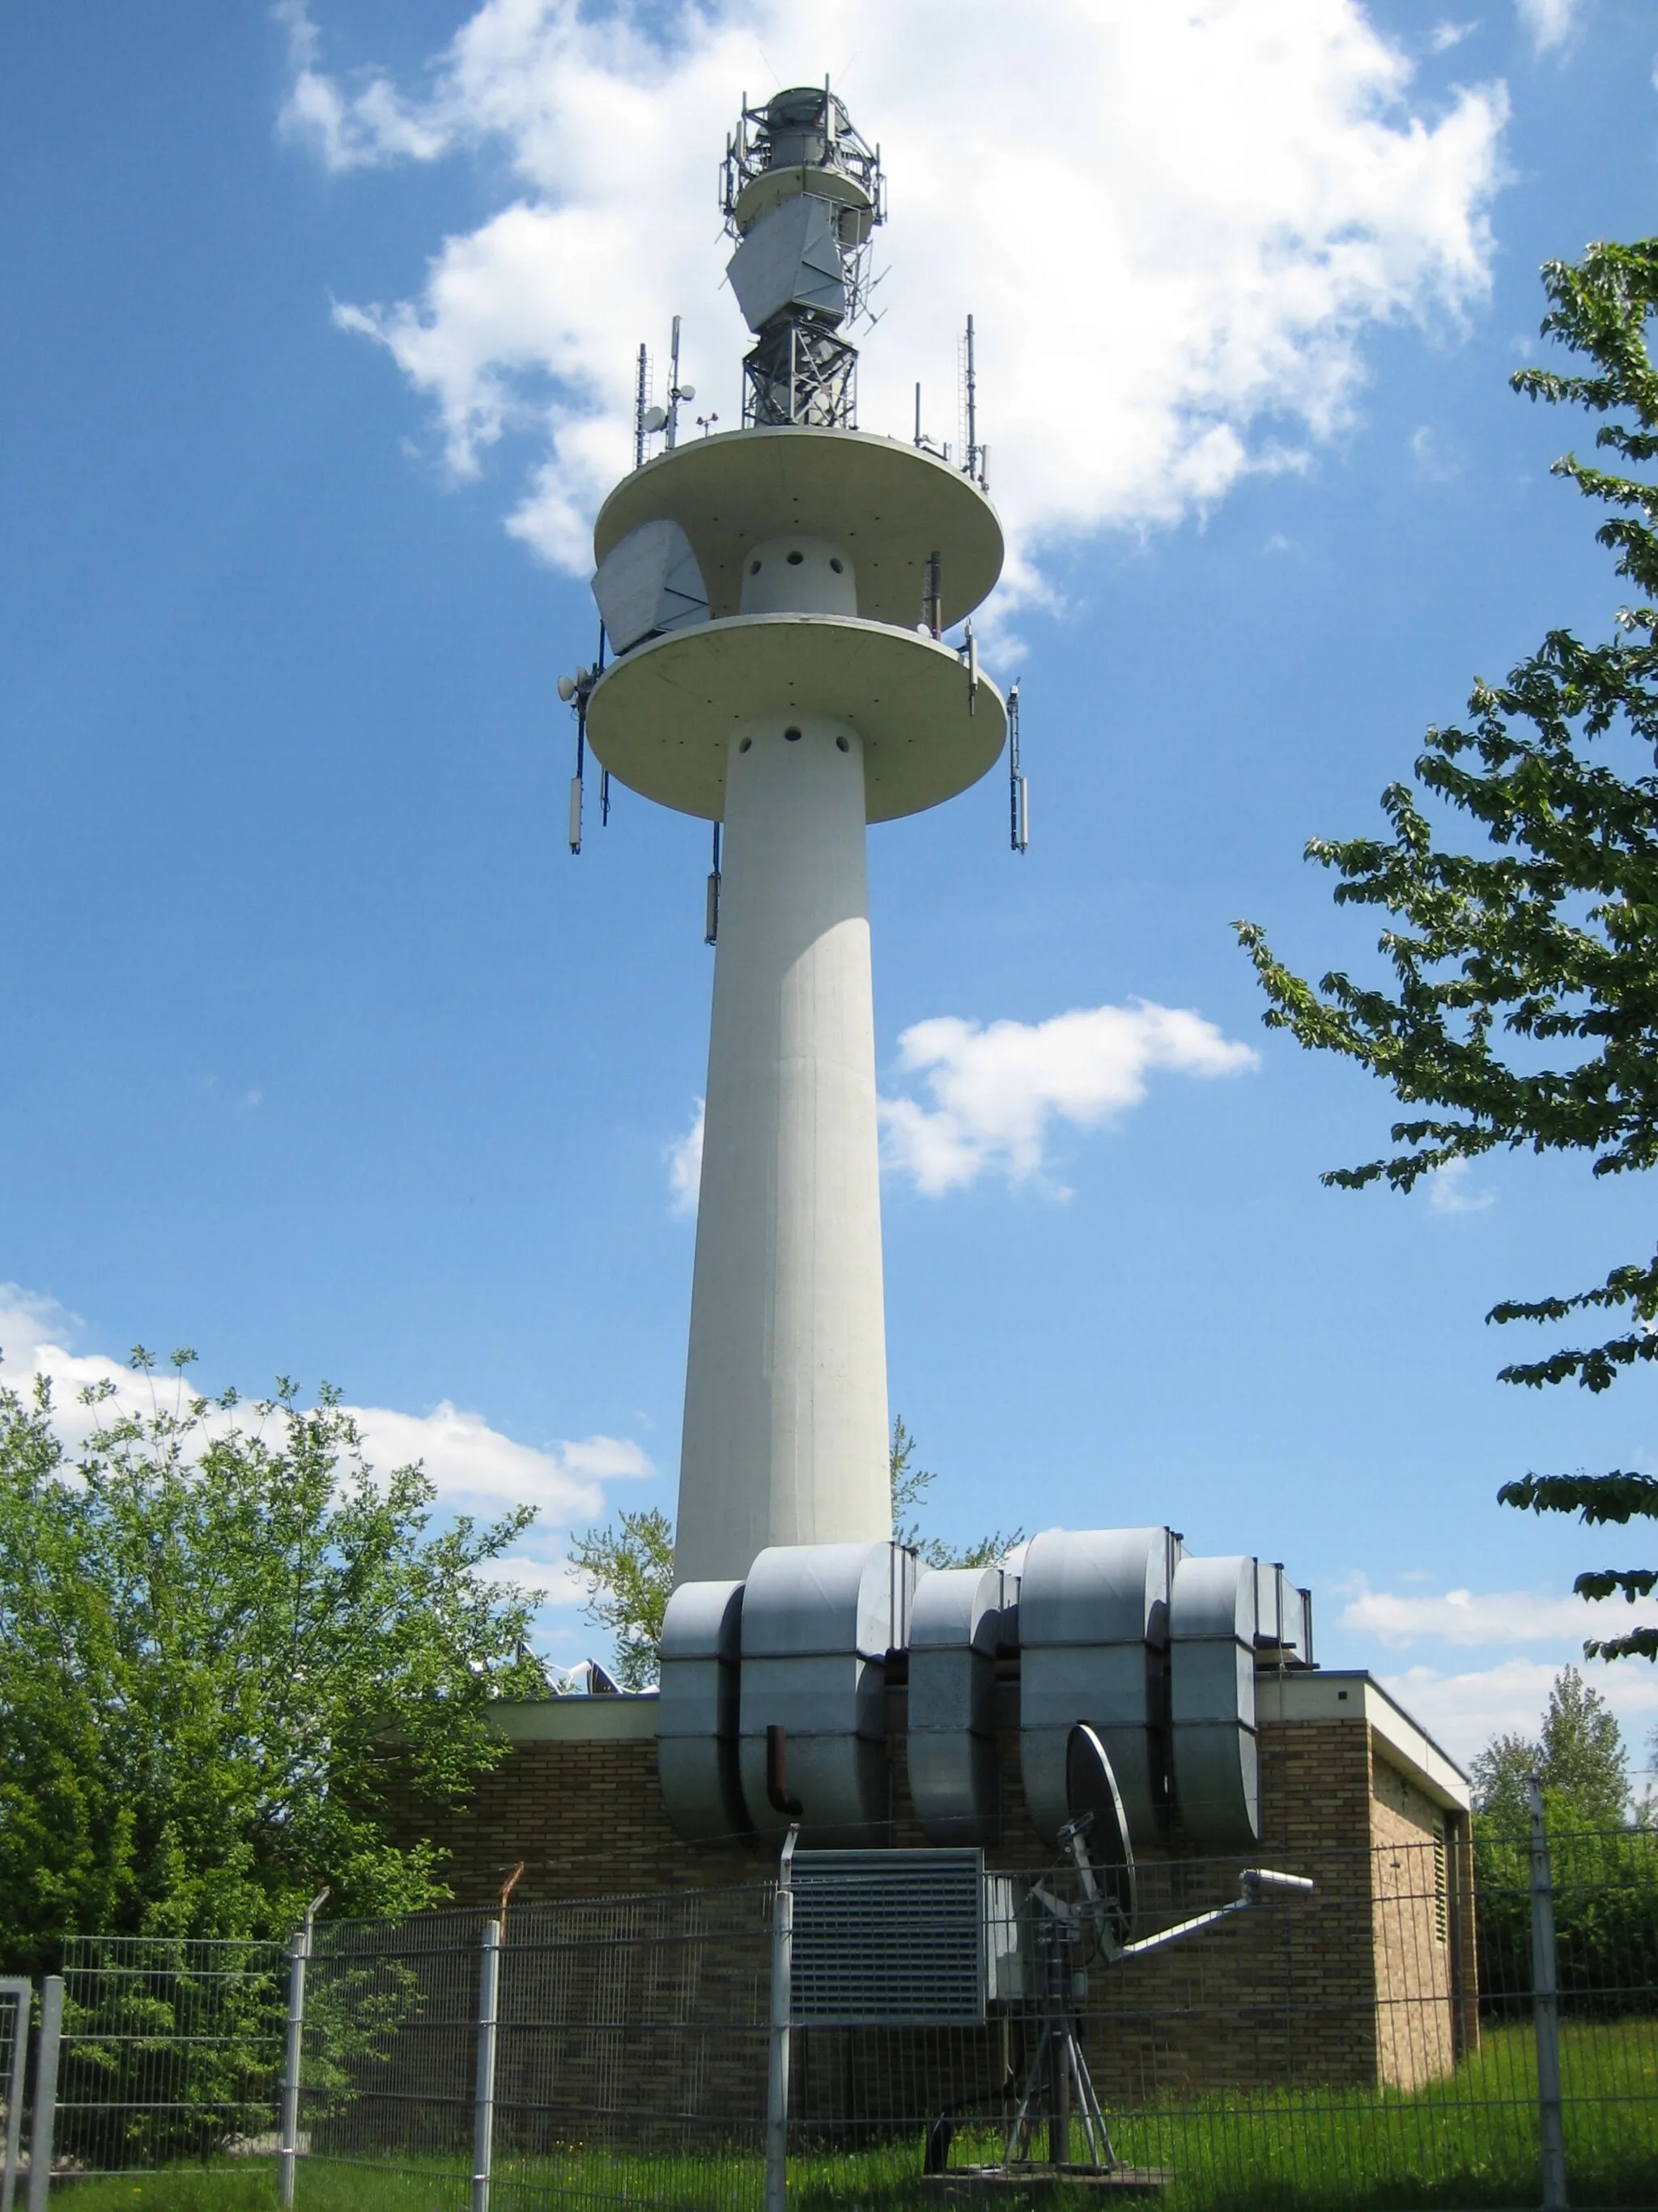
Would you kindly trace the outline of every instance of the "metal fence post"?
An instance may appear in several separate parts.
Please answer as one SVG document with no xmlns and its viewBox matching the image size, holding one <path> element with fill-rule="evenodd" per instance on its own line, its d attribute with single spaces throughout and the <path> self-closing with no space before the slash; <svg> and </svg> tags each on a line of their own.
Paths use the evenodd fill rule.
<svg viewBox="0 0 1658 2212">
<path fill-rule="evenodd" d="M 50 1976 L 43 1981 L 39 2039 L 37 2055 L 34 2101 L 31 2130 L 29 2184 L 27 2212 L 46 2212 L 52 2171 L 64 1990 L 63 1976 Z"/>
<path fill-rule="evenodd" d="M 1531 1948 L 1541 2163 L 1543 2212 L 1564 2212 L 1568 2203 L 1558 2040 L 1558 2002 L 1552 1874 L 1540 1777 L 1533 1776 L 1530 1785 L 1530 1893 L 1532 1926 Z"/>
<path fill-rule="evenodd" d="M 492 2166 L 501 1931 L 499 1921 L 487 1923 L 482 1939 L 480 1968 L 471 2212 L 489 2212 Z"/>
<path fill-rule="evenodd" d="M 780 1855 L 778 1885 L 774 1899 L 771 1993 L 767 2111 L 765 2212 L 786 2212 L 793 1915 L 792 1862 L 799 1829 L 792 1825 Z"/>
<path fill-rule="evenodd" d="M 331 1893 L 326 1887 L 308 1905 L 302 1924 L 291 1939 L 288 2000 L 280 2112 L 278 2202 L 284 2212 L 294 2205 L 301 2110 L 301 2085 L 307 1967 L 311 1956 L 315 1916 Z"/>
</svg>

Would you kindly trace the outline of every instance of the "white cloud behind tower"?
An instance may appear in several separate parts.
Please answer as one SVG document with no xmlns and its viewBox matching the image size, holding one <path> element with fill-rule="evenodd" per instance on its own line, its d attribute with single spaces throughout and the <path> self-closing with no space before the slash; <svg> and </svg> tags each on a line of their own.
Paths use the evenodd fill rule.
<svg viewBox="0 0 1658 2212">
<path fill-rule="evenodd" d="M 722 143 L 734 92 L 841 74 L 861 111 L 880 114 L 895 217 L 883 237 L 884 322 L 862 366 L 863 425 L 903 433 L 919 374 L 932 434 L 955 435 L 957 330 L 975 312 L 993 484 L 1026 584 L 1033 552 L 1104 526 L 1157 526 L 1206 508 L 1250 471 L 1293 468 L 1355 418 L 1366 331 L 1403 319 L 1446 328 L 1487 290 L 1507 96 L 1501 84 L 1421 87 L 1415 62 L 1352 1 L 1248 0 L 1169 10 L 1122 0 L 1041 0 L 1015 13 L 973 0 L 799 5 L 798 0 L 751 0 L 674 16 L 659 35 L 634 6 L 590 17 L 569 0 L 483 0 L 416 86 L 336 59 L 326 12 L 288 9 L 294 66 L 283 127 L 335 173 L 479 153 L 506 164 L 499 206 L 470 228 L 433 243 L 423 286 L 410 298 L 340 304 L 339 324 L 385 346 L 430 410 L 449 471 L 468 479 L 510 442 L 511 529 L 556 566 L 586 573 L 591 510 L 627 458 L 634 349 L 678 301 L 703 392 L 744 343 L 712 221 L 708 148 Z"/>
</svg>

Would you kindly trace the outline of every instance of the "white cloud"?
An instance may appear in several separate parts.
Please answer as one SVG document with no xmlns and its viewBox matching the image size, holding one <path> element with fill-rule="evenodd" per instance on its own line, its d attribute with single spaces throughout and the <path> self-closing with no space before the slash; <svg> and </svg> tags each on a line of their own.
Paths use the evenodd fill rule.
<svg viewBox="0 0 1658 2212">
<path fill-rule="evenodd" d="M 1431 1170 L 1425 1179 L 1430 1208 L 1438 1213 L 1460 1214 L 1485 1211 L 1495 1203 L 1496 1194 L 1489 1189 L 1477 1190 L 1467 1188 L 1467 1178 L 1471 1171 L 1471 1162 L 1459 1158 L 1446 1163 L 1442 1167 Z"/>
<path fill-rule="evenodd" d="M 919 375 L 936 433 L 951 435 L 957 334 L 969 308 L 978 318 L 981 399 L 998 496 L 1017 544 L 1029 550 L 1108 525 L 1162 524 L 1208 507 L 1248 471 L 1291 466 L 1352 420 L 1366 328 L 1390 321 L 1449 322 L 1487 291 L 1506 93 L 1500 84 L 1458 88 L 1431 108 L 1412 106 L 1412 64 L 1353 0 L 1244 0 L 1202 12 L 1123 0 L 1036 0 L 1013 13 L 988 1 L 726 0 L 678 13 L 659 39 L 641 0 L 586 12 L 576 0 L 483 0 L 416 90 L 371 72 L 344 81 L 323 70 L 317 26 L 290 0 L 293 75 L 282 127 L 336 173 L 463 151 L 504 160 L 511 186 L 484 222 L 436 246 L 418 299 L 338 308 L 341 325 L 382 343 L 435 412 L 451 470 L 464 478 L 510 432 L 532 439 L 530 477 L 507 526 L 548 560 L 583 573 L 592 507 L 628 464 L 635 349 L 684 312 L 687 372 L 732 422 L 738 360 L 748 342 L 722 273 L 711 175 L 742 88 L 815 80 L 853 52 L 845 88 L 859 126 L 881 139 L 892 185 L 883 320 L 862 368 L 863 424 L 904 434 Z"/>
<path fill-rule="evenodd" d="M 1410 438 L 1409 446 L 1415 476 L 1419 482 L 1439 484 L 1452 482 L 1461 474 L 1461 464 L 1456 454 L 1447 447 L 1440 435 L 1430 425 L 1419 425 Z"/>
<path fill-rule="evenodd" d="M 1462 1647 L 1566 1643 L 1577 1650 L 1585 1638 L 1606 1626 L 1604 1609 L 1573 1595 L 1549 1595 L 1525 1591 L 1478 1593 L 1461 1588 L 1435 1595 L 1401 1595 L 1388 1591 L 1373 1591 L 1362 1582 L 1340 1615 L 1340 1626 L 1352 1632 L 1372 1635 L 1388 1648 L 1406 1648 L 1425 1638 Z"/>
<path fill-rule="evenodd" d="M 1534 1738 L 1559 1668 L 1558 1664 L 1515 1657 L 1483 1670 L 1448 1674 L 1426 1665 L 1379 1678 L 1384 1688 L 1455 1759 L 1465 1765 L 1497 1733 L 1512 1731 Z M 1586 1679 L 1614 1711 L 1631 1748 L 1639 1751 L 1658 1716 L 1658 1670 L 1617 1664 L 1586 1669 Z"/>
<path fill-rule="evenodd" d="M 346 1406 L 363 1435 L 366 1456 L 380 1472 L 421 1461 L 436 1489 L 438 1507 L 449 1511 L 494 1512 L 522 1504 L 536 1505 L 544 1520 L 589 1519 L 603 1510 L 604 1482 L 652 1474 L 653 1463 L 635 1442 L 601 1435 L 535 1448 L 519 1443 L 492 1427 L 484 1418 L 445 1401 L 424 1416 L 376 1407 Z M 195 1386 L 176 1382 L 169 1369 L 148 1377 L 104 1355 L 70 1350 L 83 1324 L 55 1301 L 0 1283 L 0 1381 L 21 1389 L 38 1371 L 52 1383 L 57 1429 L 71 1449 L 108 1413 L 76 1402 L 82 1388 L 110 1383 L 127 1410 L 146 1412 L 156 1401 L 169 1406 Z"/>
<path fill-rule="evenodd" d="M 986 1025 L 950 1016 L 923 1021 L 902 1033 L 898 1060 L 904 1072 L 922 1076 L 934 1103 L 929 1107 L 905 1096 L 880 1101 L 888 1164 L 913 1176 L 922 1192 L 935 1195 L 969 1184 L 987 1169 L 999 1170 L 1014 1185 L 1042 1176 L 1050 1127 L 1058 1121 L 1078 1128 L 1096 1127 L 1145 1097 L 1147 1077 L 1154 1069 L 1209 1078 L 1237 1074 L 1259 1064 L 1252 1048 L 1226 1040 L 1218 1028 L 1195 1012 L 1139 1001 L 1070 1012 L 1035 1024 L 1005 1019 Z"/>
<path fill-rule="evenodd" d="M 524 1595 L 537 1598 L 538 1610 L 562 1609 L 583 1604 L 589 1594 L 585 1584 L 576 1577 L 567 1557 L 561 1554 L 547 1559 L 512 1553 L 491 1563 L 486 1571 L 488 1579 L 509 1585 Z"/>
<path fill-rule="evenodd" d="M 1531 40 L 1534 52 L 1540 53 L 1564 44 L 1574 31 L 1582 0 L 1516 0 L 1516 9 L 1521 27 Z"/>
<path fill-rule="evenodd" d="M 367 1457 L 380 1470 L 422 1462 L 443 1509 L 461 1511 L 495 1510 L 516 1504 L 534 1504 L 544 1518 L 590 1517 L 603 1510 L 602 1480 L 650 1474 L 651 1463 L 635 1443 L 604 1436 L 537 1449 L 518 1443 L 495 1429 L 478 1413 L 462 1411 L 446 1400 L 428 1414 L 416 1416 L 382 1407 L 348 1407 L 363 1433 Z"/>
<path fill-rule="evenodd" d="M 695 1101 L 692 1120 L 685 1133 L 665 1149 L 669 1171 L 671 1211 L 677 1216 L 694 1216 L 697 1211 L 704 1145 L 705 1102 L 700 1098 Z"/>
<path fill-rule="evenodd" d="M 1435 25 L 1429 37 L 1430 52 L 1436 55 L 1453 49 L 1461 43 L 1479 27 L 1478 21 L 1460 22 L 1447 19 Z"/>
</svg>

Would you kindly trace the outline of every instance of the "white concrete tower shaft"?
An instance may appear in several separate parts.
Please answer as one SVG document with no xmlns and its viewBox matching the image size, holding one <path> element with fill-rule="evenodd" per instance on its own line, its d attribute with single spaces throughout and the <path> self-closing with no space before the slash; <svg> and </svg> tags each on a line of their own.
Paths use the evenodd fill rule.
<svg viewBox="0 0 1658 2212">
<path fill-rule="evenodd" d="M 675 1571 L 682 1581 L 740 1573 L 766 1545 L 879 1540 L 889 1532 L 888 1427 L 863 743 L 847 720 L 799 711 L 784 701 L 733 735 L 726 775 L 723 863 L 681 1467 Z M 845 553 L 805 539 L 761 545 L 744 566 L 745 611 L 856 614 L 855 584 Z"/>
</svg>

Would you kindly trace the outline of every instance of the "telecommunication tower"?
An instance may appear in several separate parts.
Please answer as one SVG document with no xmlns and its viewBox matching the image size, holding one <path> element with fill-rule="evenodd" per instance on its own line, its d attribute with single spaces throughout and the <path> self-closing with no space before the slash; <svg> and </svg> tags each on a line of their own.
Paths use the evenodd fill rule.
<svg viewBox="0 0 1658 2212">
<path fill-rule="evenodd" d="M 677 1580 L 742 1577 L 766 1547 L 884 1541 L 890 1533 L 888 1420 L 865 827 L 938 805 L 983 776 L 1002 753 L 1006 703 L 978 667 L 975 647 L 942 641 L 991 592 L 1003 564 L 1003 534 L 985 492 L 975 430 L 965 471 L 933 451 L 855 428 L 856 352 L 848 333 L 867 308 L 870 234 L 885 216 L 880 161 L 827 85 L 789 90 L 742 114 L 723 164 L 722 208 L 736 246 L 727 274 L 756 342 L 745 360 L 742 428 L 671 444 L 617 484 L 596 522 L 594 590 L 613 660 L 578 679 L 586 738 L 608 775 L 658 802 L 716 825 L 708 933 L 717 945 L 677 1517 Z"/>
</svg>

